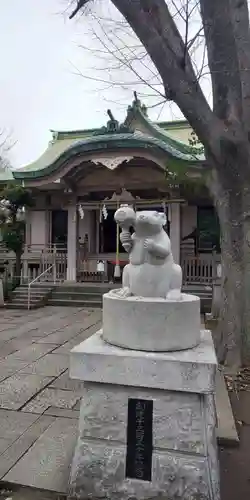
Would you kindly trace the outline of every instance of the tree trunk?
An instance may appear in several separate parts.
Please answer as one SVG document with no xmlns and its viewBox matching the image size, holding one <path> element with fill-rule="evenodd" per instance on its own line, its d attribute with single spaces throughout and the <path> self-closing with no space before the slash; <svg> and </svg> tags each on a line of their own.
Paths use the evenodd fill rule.
<svg viewBox="0 0 250 500">
<path fill-rule="evenodd" d="M 243 191 L 243 227 L 244 231 L 243 248 L 243 266 L 244 294 L 243 298 L 244 304 L 244 312 L 243 310 L 244 317 L 242 335 L 242 360 L 244 365 L 250 365 L 250 186 L 249 182 L 246 182 Z"/>
<path fill-rule="evenodd" d="M 232 367 L 240 367 L 242 360 L 242 333 L 244 326 L 244 282 L 243 284 L 244 269 L 243 260 L 238 256 L 241 254 L 242 238 L 236 240 L 234 234 L 237 230 L 231 226 L 230 211 L 220 218 L 221 228 L 222 275 L 222 292 L 221 296 L 222 300 L 220 316 L 220 320 L 216 334 L 217 346 L 217 350 L 219 361 Z M 237 223 L 235 218 L 235 225 Z"/>
<path fill-rule="evenodd" d="M 231 173 L 220 175 L 214 169 L 209 183 L 209 187 L 214 199 L 220 221 L 221 235 L 222 269 L 222 302 L 218 327 L 215 333 L 215 343 L 219 361 L 236 369 L 242 364 L 247 364 L 250 360 L 250 240 L 250 197 L 246 180 L 245 183 L 237 177 L 232 180 Z M 243 167 L 241 163 L 238 171 Z M 238 165 L 234 165 L 236 170 Z"/>
<path fill-rule="evenodd" d="M 21 280 L 21 276 L 22 262 L 21 260 L 22 256 L 22 252 L 16 252 L 15 257 L 16 255 L 15 268 L 15 280 L 17 285 L 19 285 Z"/>
</svg>

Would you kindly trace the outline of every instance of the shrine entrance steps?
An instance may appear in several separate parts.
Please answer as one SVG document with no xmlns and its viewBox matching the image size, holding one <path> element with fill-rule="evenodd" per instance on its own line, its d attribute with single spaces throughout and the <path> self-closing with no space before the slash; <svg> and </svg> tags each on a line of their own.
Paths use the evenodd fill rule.
<svg viewBox="0 0 250 500">
<path fill-rule="evenodd" d="M 61 306 L 71 306 L 95 308 L 93 307 L 102 308 L 102 295 L 110 290 L 122 286 L 120 285 L 102 283 L 74 283 L 70 284 L 65 282 L 65 283 L 55 286 L 48 300 L 48 305 Z M 191 285 L 187 285 L 183 287 L 183 292 L 198 295 L 201 300 L 201 313 L 206 313 L 211 311 L 212 297 L 212 288 L 201 284 L 195 284 Z"/>
<path fill-rule="evenodd" d="M 102 308 L 102 297 L 104 293 L 106 293 L 113 288 L 120 286 L 120 285 L 107 284 L 93 283 L 80 283 L 68 284 L 66 282 L 55 287 L 48 302 L 48 305 L 59 306 L 64 306 L 94 308 Z"/>
<path fill-rule="evenodd" d="M 47 305 L 49 299 L 51 295 L 54 285 L 47 283 L 36 283 L 31 286 L 29 293 L 28 285 L 23 284 L 18 287 L 12 292 L 8 301 L 6 302 L 5 307 L 9 309 L 36 309 Z"/>
</svg>

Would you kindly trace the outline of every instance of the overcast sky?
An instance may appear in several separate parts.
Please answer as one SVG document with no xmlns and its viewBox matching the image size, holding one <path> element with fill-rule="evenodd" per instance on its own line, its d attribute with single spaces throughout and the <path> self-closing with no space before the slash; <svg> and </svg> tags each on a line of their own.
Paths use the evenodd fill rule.
<svg viewBox="0 0 250 500">
<path fill-rule="evenodd" d="M 88 72 L 93 62 L 92 56 L 78 47 L 81 42 L 91 48 L 94 39 L 89 35 L 89 20 L 82 17 L 79 21 L 69 21 L 67 15 L 63 15 L 66 0 L 1 0 L 0 35 L 0 100 L 1 106 L 0 127 L 12 132 L 12 140 L 18 142 L 10 153 L 12 163 L 16 167 L 26 164 L 34 160 L 42 153 L 51 137 L 48 130 L 69 130 L 101 126 L 107 122 L 106 109 L 110 106 L 118 119 L 123 119 L 127 106 L 132 100 L 133 86 L 130 92 L 111 87 L 103 94 L 94 81 L 76 75 L 75 67 L 84 74 Z M 171 118 L 167 110 L 162 110 L 161 119 Z M 156 110 L 151 116 L 156 119 Z"/>
</svg>

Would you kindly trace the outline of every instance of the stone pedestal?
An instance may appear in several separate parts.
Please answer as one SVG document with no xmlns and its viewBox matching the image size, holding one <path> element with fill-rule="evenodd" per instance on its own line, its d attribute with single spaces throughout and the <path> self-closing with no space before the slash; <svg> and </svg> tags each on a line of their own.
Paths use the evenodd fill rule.
<svg viewBox="0 0 250 500">
<path fill-rule="evenodd" d="M 84 499 L 141 500 L 147 499 L 188 500 L 219 500 L 219 474 L 215 433 L 216 420 L 214 400 L 216 359 L 210 331 L 201 331 L 201 342 L 197 347 L 185 351 L 162 353 L 129 350 L 107 344 L 102 338 L 102 332 L 98 332 L 71 351 L 70 376 L 85 382 L 79 422 L 79 437 L 73 460 L 70 483 L 70 498 Z"/>
<path fill-rule="evenodd" d="M 161 298 L 139 297 L 132 296 L 125 299 L 112 292 L 103 295 L 103 339 L 110 344 L 131 349 L 154 352 L 163 351 L 171 351 L 182 350 L 195 347 L 200 341 L 200 300 L 197 296 L 186 294 L 181 294 L 181 300 L 175 301 Z"/>
</svg>

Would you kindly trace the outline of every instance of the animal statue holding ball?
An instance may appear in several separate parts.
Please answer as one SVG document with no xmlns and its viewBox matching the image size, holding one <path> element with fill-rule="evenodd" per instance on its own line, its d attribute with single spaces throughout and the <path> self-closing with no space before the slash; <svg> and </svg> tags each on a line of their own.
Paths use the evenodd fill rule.
<svg viewBox="0 0 250 500">
<path fill-rule="evenodd" d="M 180 266 L 174 263 L 171 247 L 170 239 L 164 229 L 166 222 L 166 214 L 156 211 L 139 211 L 135 212 L 131 206 L 122 206 L 115 212 L 115 219 L 121 228 L 120 240 L 126 252 L 129 252 L 129 262 L 125 267 L 123 271 L 123 287 L 122 292 L 124 297 L 132 296 L 151 297 L 177 300 L 181 298 L 182 275 L 182 271 Z M 131 226 L 134 230 L 132 235 L 130 231 Z"/>
</svg>

